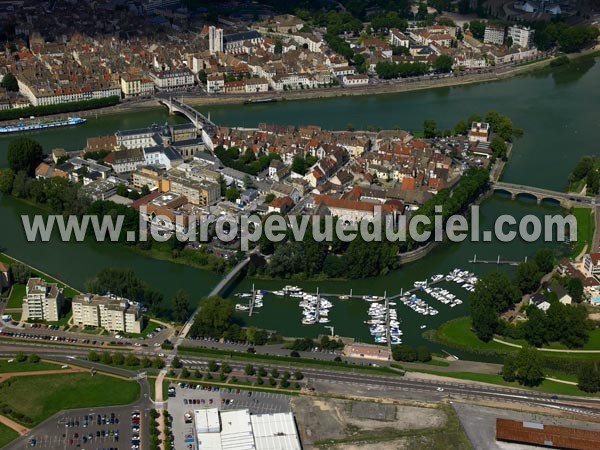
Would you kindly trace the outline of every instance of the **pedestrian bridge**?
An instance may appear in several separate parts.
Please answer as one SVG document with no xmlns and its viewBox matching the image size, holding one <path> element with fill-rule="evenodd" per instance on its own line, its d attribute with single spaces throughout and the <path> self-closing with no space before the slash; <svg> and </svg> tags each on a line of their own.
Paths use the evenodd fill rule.
<svg viewBox="0 0 600 450">
<path fill-rule="evenodd" d="M 491 188 L 493 192 L 505 192 L 511 195 L 512 200 L 520 196 L 534 197 L 539 205 L 544 201 L 548 200 L 556 202 L 565 208 L 569 208 L 574 206 L 583 207 L 594 207 L 597 200 L 593 197 L 589 197 L 584 195 L 554 191 L 535 187 L 503 182 L 491 182 Z"/>
<path fill-rule="evenodd" d="M 250 255 L 240 262 L 228 272 L 212 290 L 209 294 L 209 296 L 219 295 L 231 282 L 237 278 L 242 271 L 250 262 Z M 179 334 L 179 337 L 177 341 L 178 346 L 188 334 L 194 322 L 196 316 L 200 310 L 201 305 L 198 305 L 198 307 L 187 321 Z"/>
</svg>

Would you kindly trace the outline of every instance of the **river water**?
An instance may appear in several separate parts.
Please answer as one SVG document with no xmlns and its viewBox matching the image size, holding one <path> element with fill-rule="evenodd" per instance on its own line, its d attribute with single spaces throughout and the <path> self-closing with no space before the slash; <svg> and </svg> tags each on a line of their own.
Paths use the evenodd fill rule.
<svg viewBox="0 0 600 450">
<path fill-rule="evenodd" d="M 376 127 L 385 128 L 398 127 L 410 130 L 420 129 L 424 119 L 432 117 L 443 130 L 472 114 L 495 110 L 511 117 L 515 125 L 524 129 L 525 136 L 516 143 L 502 180 L 558 190 L 563 190 L 568 175 L 581 155 L 597 153 L 600 139 L 600 68 L 592 58 L 567 67 L 492 83 L 368 97 L 347 97 L 247 106 L 213 106 L 201 109 L 217 123 L 242 126 L 255 126 L 260 122 L 283 124 L 316 124 L 325 128 L 340 129 L 350 123 L 356 128 Z M 181 288 L 188 290 L 195 302 L 218 282 L 218 275 L 172 263 L 144 258 L 120 246 L 92 243 L 64 243 L 54 239 L 48 243 L 28 243 L 24 237 L 19 215 L 40 213 L 36 207 L 5 197 L 0 199 L 0 246 L 7 252 L 81 289 L 86 281 L 104 267 L 129 267 L 170 298 L 175 290 Z M 530 243 L 466 242 L 455 244 L 444 244 L 423 259 L 385 276 L 364 280 L 318 283 L 321 292 L 349 292 L 381 295 L 398 293 L 401 288 L 411 288 L 414 281 L 461 266 L 478 273 L 496 269 L 495 265 L 471 265 L 467 262 L 475 254 L 481 259 L 494 259 L 499 255 L 507 259 L 522 259 L 544 246 L 543 242 Z M 55 147 L 78 149 L 83 147 L 87 137 L 112 133 L 116 130 L 146 126 L 153 123 L 180 122 L 181 118 L 168 116 L 166 110 L 157 109 L 116 115 L 100 115 L 81 126 L 31 133 L 48 151 Z M 243 321 L 294 336 L 319 334 L 327 331 L 321 326 L 304 326 L 300 325 L 301 311 L 295 301 L 266 296 L 264 307 L 251 318 L 240 316 Z M 405 341 L 414 344 L 421 342 L 421 324 L 431 328 L 451 318 L 468 314 L 467 303 L 452 309 L 430 298 L 423 297 L 441 312 L 436 316 L 421 316 L 401 305 L 397 306 Z M 495 195 L 483 203 L 481 210 L 482 227 L 487 228 L 499 214 L 511 214 L 518 218 L 527 214 L 543 215 L 560 213 L 560 208 L 551 204 L 537 205 L 530 199 L 514 201 L 500 195 Z M 369 340 L 368 328 L 365 324 L 367 305 L 362 300 L 335 301 L 330 315 L 336 334 Z M 258 289 L 275 289 L 287 284 L 300 284 L 308 290 L 316 289 L 316 283 L 254 281 Z M 0 140 L 0 166 L 6 165 L 6 148 L 12 136 L 3 136 Z M 243 280 L 233 288 L 234 292 L 249 290 L 252 280 Z M 466 292 L 451 286 L 464 301 L 468 297 Z"/>
</svg>

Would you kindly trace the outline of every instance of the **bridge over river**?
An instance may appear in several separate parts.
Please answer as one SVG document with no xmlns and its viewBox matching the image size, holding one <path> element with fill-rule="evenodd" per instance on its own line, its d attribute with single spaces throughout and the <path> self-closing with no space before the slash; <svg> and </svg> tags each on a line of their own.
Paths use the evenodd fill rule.
<svg viewBox="0 0 600 450">
<path fill-rule="evenodd" d="M 182 114 L 192 122 L 197 129 L 201 131 L 204 143 L 211 150 L 213 150 L 212 137 L 216 132 L 218 126 L 208 118 L 181 100 L 171 97 L 166 98 L 161 97 L 157 97 L 157 100 L 162 104 L 168 107 L 170 114 L 178 113 Z"/>
<path fill-rule="evenodd" d="M 588 207 L 592 208 L 596 206 L 596 198 L 580 194 L 554 191 L 530 186 L 496 181 L 491 183 L 491 189 L 495 192 L 506 192 L 510 194 L 512 199 L 522 195 L 527 196 L 534 197 L 539 204 L 546 200 L 551 200 L 559 203 L 562 207 L 569 208 L 574 206 L 579 207 Z"/>
</svg>

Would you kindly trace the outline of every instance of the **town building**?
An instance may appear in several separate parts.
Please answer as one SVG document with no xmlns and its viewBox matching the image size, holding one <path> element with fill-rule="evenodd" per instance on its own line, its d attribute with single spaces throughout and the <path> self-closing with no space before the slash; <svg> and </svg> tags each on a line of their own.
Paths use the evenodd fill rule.
<svg viewBox="0 0 600 450">
<path fill-rule="evenodd" d="M 140 334 L 143 328 L 143 317 L 139 307 L 129 302 L 129 300 L 111 295 L 104 296 L 89 294 L 75 296 L 72 301 L 73 323 L 79 326 L 101 327 L 109 331 Z"/>
<path fill-rule="evenodd" d="M 597 278 L 600 274 L 600 253 L 589 253 L 584 255 L 582 267 L 582 272 L 586 278 L 592 277 Z"/>
<path fill-rule="evenodd" d="M 85 185 L 80 188 L 80 194 L 88 198 L 92 201 L 102 201 L 106 200 L 116 194 L 117 188 L 119 183 L 112 179 L 105 180 L 97 180 L 89 183 Z"/>
<path fill-rule="evenodd" d="M 389 351 L 379 346 L 370 345 L 364 344 L 348 344 L 344 346 L 343 353 L 346 356 L 353 358 L 370 359 L 382 361 L 388 361 L 391 359 L 391 355 Z"/>
<path fill-rule="evenodd" d="M 214 93 L 219 93 L 224 92 L 225 88 L 225 81 L 223 75 L 212 75 L 207 77 L 207 91 L 209 94 Z"/>
<path fill-rule="evenodd" d="M 367 74 L 357 74 L 355 75 L 347 75 L 343 76 L 342 80 L 344 85 L 347 86 L 363 86 L 368 84 L 369 82 L 369 78 Z"/>
<path fill-rule="evenodd" d="M 482 122 L 474 122 L 471 124 L 471 128 L 468 133 L 468 138 L 470 142 L 486 142 L 489 140 L 490 128 L 488 123 Z"/>
<path fill-rule="evenodd" d="M 27 283 L 26 288 L 26 294 L 23 300 L 22 311 L 22 321 L 28 320 L 57 321 L 60 319 L 60 315 L 64 300 L 63 293 L 63 289 L 58 287 L 57 283 L 49 283 L 39 278 L 30 278 Z"/>
<path fill-rule="evenodd" d="M 191 204 L 202 206 L 208 206 L 213 204 L 220 200 L 221 193 L 219 184 L 205 180 L 196 180 L 188 178 L 185 173 L 176 169 L 168 171 L 168 177 L 170 185 L 170 191 L 175 194 L 186 197 Z"/>
<path fill-rule="evenodd" d="M 1 262 L 0 263 L 0 293 L 4 290 L 9 289 L 11 285 L 11 269 L 9 265 L 5 263 Z"/>
<path fill-rule="evenodd" d="M 193 73 L 187 69 L 180 69 L 176 70 L 170 70 L 157 72 L 157 71 L 150 72 L 149 75 L 158 90 L 170 90 L 193 87 L 195 83 L 195 78 Z"/>
<path fill-rule="evenodd" d="M 222 53 L 224 48 L 223 45 L 223 29 L 214 26 L 210 26 L 208 35 L 209 37 L 209 51 L 211 55 L 215 55 L 217 53 Z"/>
<path fill-rule="evenodd" d="M 394 46 L 409 48 L 410 44 L 409 38 L 403 33 L 399 30 L 395 28 L 390 30 L 389 40 L 390 38 L 390 44 Z"/>
<path fill-rule="evenodd" d="M 512 40 L 514 45 L 521 47 L 526 49 L 530 47 L 533 41 L 534 30 L 532 30 L 528 27 L 523 27 L 515 25 L 508 28 L 508 35 Z"/>
<path fill-rule="evenodd" d="M 124 74 L 121 78 L 121 89 L 123 96 L 127 98 L 129 97 L 153 95 L 154 94 L 155 86 L 154 81 L 150 79 L 139 75 Z"/>
<path fill-rule="evenodd" d="M 491 24 L 488 23 L 486 26 L 484 36 L 484 43 L 489 44 L 502 45 L 504 41 L 505 35 L 505 28 L 503 25 Z"/>
</svg>

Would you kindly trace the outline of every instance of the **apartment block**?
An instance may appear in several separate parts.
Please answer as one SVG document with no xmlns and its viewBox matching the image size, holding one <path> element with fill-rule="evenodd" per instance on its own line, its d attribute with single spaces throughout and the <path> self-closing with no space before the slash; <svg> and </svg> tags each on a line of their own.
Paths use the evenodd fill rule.
<svg viewBox="0 0 600 450">
<path fill-rule="evenodd" d="M 168 172 L 171 192 L 181 196 L 185 196 L 190 203 L 201 206 L 207 206 L 216 203 L 220 198 L 221 194 L 219 184 L 207 181 L 194 180 L 187 177 L 184 172 L 175 169 Z"/>
<path fill-rule="evenodd" d="M 63 293 L 63 289 L 58 287 L 57 283 L 48 283 L 40 278 L 30 278 L 26 286 L 26 295 L 23 300 L 23 309 L 22 320 L 29 320 L 58 321 L 60 317 L 60 313 L 64 300 Z"/>
<path fill-rule="evenodd" d="M 513 44 L 526 49 L 530 47 L 533 39 L 534 31 L 527 27 L 513 26 L 508 27 L 508 37 L 512 38 Z"/>
<path fill-rule="evenodd" d="M 484 43 L 491 44 L 502 45 L 504 41 L 505 33 L 505 29 L 503 25 L 488 24 L 485 29 L 484 38 Z"/>
<path fill-rule="evenodd" d="M 140 334 L 143 328 L 143 318 L 139 307 L 122 298 L 111 295 L 103 296 L 91 294 L 83 294 L 75 297 L 72 302 L 73 322 L 78 325 L 83 326 L 101 327 L 109 331 L 114 331 Z"/>
</svg>

